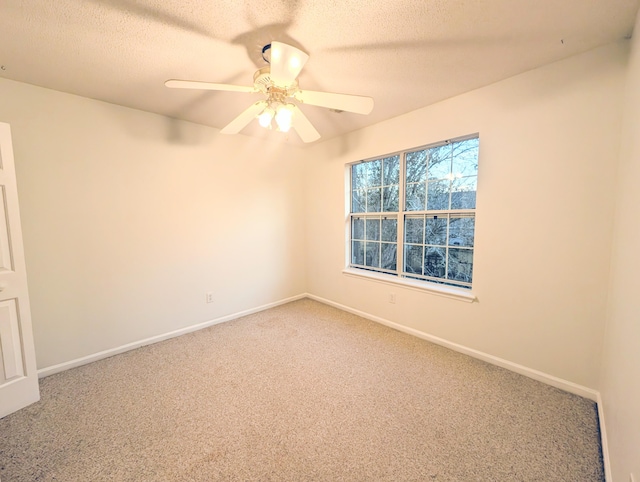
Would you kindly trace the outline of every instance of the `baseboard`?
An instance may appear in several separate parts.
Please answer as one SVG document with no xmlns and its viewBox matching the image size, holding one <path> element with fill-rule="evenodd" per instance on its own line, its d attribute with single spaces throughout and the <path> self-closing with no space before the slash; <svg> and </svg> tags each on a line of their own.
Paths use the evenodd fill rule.
<svg viewBox="0 0 640 482">
<path fill-rule="evenodd" d="M 600 392 L 598 392 L 596 401 L 597 405 L 599 423 L 601 440 L 601 446 L 605 476 L 605 482 L 611 482 L 612 480 L 611 467 L 610 462 L 608 445 L 608 441 L 605 422 L 604 409 L 602 398 Z"/>
<path fill-rule="evenodd" d="M 129 351 L 143 346 L 155 343 L 179 336 L 211 326 L 236 319 L 245 316 L 272 308 L 281 305 L 307 297 L 306 293 L 295 296 L 253 308 L 221 317 L 148 338 L 79 358 L 44 368 L 38 370 L 38 377 L 42 378 L 73 368 Z"/>
<path fill-rule="evenodd" d="M 397 330 L 420 338 L 450 349 L 459 352 L 520 374 L 571 393 L 578 395 L 597 402 L 599 392 L 589 388 L 524 366 L 441 338 L 429 334 L 361 311 L 308 293 L 306 297 L 354 314 L 378 323 L 388 326 Z"/>
</svg>

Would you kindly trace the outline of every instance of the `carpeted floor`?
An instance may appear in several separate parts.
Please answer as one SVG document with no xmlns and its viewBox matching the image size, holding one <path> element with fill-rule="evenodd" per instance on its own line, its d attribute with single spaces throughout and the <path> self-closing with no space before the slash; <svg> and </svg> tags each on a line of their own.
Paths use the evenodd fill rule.
<svg viewBox="0 0 640 482">
<path fill-rule="evenodd" d="M 3 482 L 32 481 L 410 481 L 604 481 L 596 407 L 593 402 L 310 300 L 302 300 L 41 379 L 42 401 L 0 420 L 0 478 Z"/>
</svg>

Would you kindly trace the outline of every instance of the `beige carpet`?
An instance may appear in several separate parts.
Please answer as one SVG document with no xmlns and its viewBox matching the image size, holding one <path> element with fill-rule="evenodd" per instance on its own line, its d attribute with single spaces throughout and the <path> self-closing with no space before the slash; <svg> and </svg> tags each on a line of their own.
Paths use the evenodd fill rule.
<svg viewBox="0 0 640 482">
<path fill-rule="evenodd" d="M 0 421 L 0 477 L 3 482 L 30 481 L 325 481 L 602 481 L 603 473 L 596 408 L 593 402 L 310 300 L 302 300 L 51 376 L 41 381 L 42 401 Z"/>
</svg>

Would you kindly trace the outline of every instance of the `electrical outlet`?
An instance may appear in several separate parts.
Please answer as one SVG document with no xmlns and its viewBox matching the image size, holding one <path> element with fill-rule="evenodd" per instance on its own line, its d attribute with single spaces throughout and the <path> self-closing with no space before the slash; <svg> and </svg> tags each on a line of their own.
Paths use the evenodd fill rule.
<svg viewBox="0 0 640 482">
<path fill-rule="evenodd" d="M 629 482 L 635 482 L 635 479 L 633 473 L 630 473 L 629 476 Z"/>
<path fill-rule="evenodd" d="M 208 303 L 212 303 L 214 300 L 214 293 L 212 292 L 207 292 L 206 295 L 206 302 Z"/>
<path fill-rule="evenodd" d="M 394 293 L 390 293 L 388 299 L 389 303 L 394 304 L 396 303 L 396 294 Z"/>
</svg>

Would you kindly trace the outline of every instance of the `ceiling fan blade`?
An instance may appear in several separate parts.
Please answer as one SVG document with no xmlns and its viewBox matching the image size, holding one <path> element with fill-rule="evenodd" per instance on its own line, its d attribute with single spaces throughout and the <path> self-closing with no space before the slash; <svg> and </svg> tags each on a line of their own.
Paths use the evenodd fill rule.
<svg viewBox="0 0 640 482">
<path fill-rule="evenodd" d="M 170 88 L 187 89 L 212 90 L 224 91 L 243 92 L 251 93 L 256 91 L 254 87 L 215 83 L 197 81 L 181 80 L 172 79 L 165 82 L 165 86 Z"/>
<path fill-rule="evenodd" d="M 270 64 L 270 75 L 271 79 L 276 85 L 285 87 L 290 85 L 294 82 L 309 58 L 308 54 L 292 46 L 279 42 L 275 41 L 271 43 Z"/>
<path fill-rule="evenodd" d="M 263 100 L 253 104 L 233 120 L 221 130 L 221 133 L 226 134 L 237 134 L 247 125 L 263 110 L 268 106 L 267 102 Z"/>
<path fill-rule="evenodd" d="M 293 113 L 292 122 L 292 126 L 296 131 L 300 137 L 305 143 L 312 142 L 320 138 L 320 134 L 318 132 L 308 119 L 298 107 L 292 104 L 293 105 L 292 109 Z"/>
<path fill-rule="evenodd" d="M 301 90 L 296 93 L 294 97 L 301 102 L 307 104 L 333 109 L 361 114 L 368 114 L 373 110 L 374 102 L 371 97 L 313 91 Z"/>
</svg>

